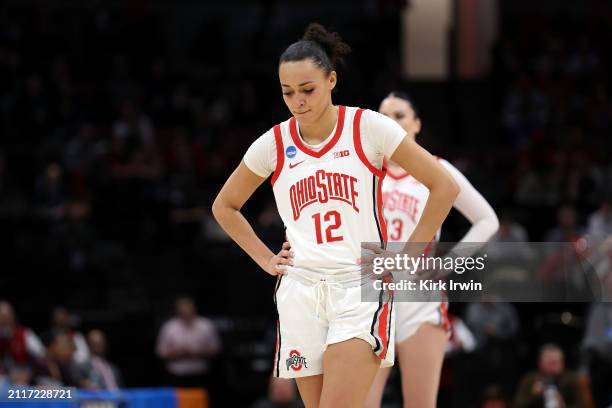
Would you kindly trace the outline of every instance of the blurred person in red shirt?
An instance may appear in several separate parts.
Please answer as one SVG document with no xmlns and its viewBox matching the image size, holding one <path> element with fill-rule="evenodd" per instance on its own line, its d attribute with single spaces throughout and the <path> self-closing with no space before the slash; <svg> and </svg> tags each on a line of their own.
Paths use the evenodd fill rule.
<svg viewBox="0 0 612 408">
<path fill-rule="evenodd" d="M 13 367 L 34 366 L 36 362 L 44 357 L 45 351 L 43 344 L 33 331 L 28 328 L 21 325 L 17 322 L 13 309 L 10 303 L 6 301 L 0 301 L 0 365 L 4 365 L 4 370 L 9 373 Z"/>
</svg>

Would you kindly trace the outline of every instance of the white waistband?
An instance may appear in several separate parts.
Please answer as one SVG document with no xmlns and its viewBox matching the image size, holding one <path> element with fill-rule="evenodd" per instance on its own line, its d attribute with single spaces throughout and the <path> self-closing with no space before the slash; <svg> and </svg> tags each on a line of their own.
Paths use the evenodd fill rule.
<svg viewBox="0 0 612 408">
<path fill-rule="evenodd" d="M 343 287 L 351 287 L 362 286 L 370 280 L 370 275 L 364 275 L 360 272 L 355 272 L 336 274 L 330 274 L 318 272 L 314 272 L 293 267 L 287 269 L 287 276 L 288 276 L 310 286 L 314 286 L 323 280 L 333 285 L 339 285 Z"/>
</svg>

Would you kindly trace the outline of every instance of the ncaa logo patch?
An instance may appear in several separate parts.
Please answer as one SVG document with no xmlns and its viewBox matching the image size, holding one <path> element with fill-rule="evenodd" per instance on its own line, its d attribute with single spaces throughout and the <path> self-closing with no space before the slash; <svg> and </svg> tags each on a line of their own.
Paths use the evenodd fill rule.
<svg viewBox="0 0 612 408">
<path fill-rule="evenodd" d="M 297 151 L 295 146 L 288 146 L 286 149 L 285 153 L 288 158 L 292 158 L 296 156 L 297 152 Z"/>
<path fill-rule="evenodd" d="M 298 350 L 291 350 L 289 353 L 289 358 L 286 359 L 287 371 L 291 369 L 294 371 L 298 371 L 302 369 L 302 366 L 307 369 L 307 364 L 306 357 L 302 357 Z"/>
</svg>

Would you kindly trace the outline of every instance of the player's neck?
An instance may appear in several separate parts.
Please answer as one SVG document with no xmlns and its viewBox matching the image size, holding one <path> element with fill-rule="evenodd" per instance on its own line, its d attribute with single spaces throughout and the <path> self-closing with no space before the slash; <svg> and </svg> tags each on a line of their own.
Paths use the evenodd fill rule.
<svg viewBox="0 0 612 408">
<path fill-rule="evenodd" d="M 299 124 L 300 135 L 307 144 L 314 145 L 321 143 L 330 135 L 336 125 L 338 118 L 338 107 L 331 105 L 321 116 L 319 119 L 311 124 Z"/>
</svg>

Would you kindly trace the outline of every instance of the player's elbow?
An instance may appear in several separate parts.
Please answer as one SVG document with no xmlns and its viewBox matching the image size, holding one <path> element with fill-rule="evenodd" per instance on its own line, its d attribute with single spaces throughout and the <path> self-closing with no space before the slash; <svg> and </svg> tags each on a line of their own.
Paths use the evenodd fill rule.
<svg viewBox="0 0 612 408">
<path fill-rule="evenodd" d="M 224 217 L 223 217 L 229 207 L 221 195 L 219 194 L 215 199 L 212 205 L 212 212 L 213 216 L 218 223 L 221 224 Z"/>
<path fill-rule="evenodd" d="M 222 207 L 223 205 L 221 201 L 219 196 L 217 196 L 214 201 L 211 208 L 212 212 L 214 218 L 219 222 L 219 218 L 222 211 Z"/>
<path fill-rule="evenodd" d="M 457 182 L 451 177 L 450 179 L 451 183 L 452 184 L 448 187 L 451 191 L 451 195 L 453 199 L 453 203 L 454 202 L 460 193 L 460 188 Z"/>
</svg>

